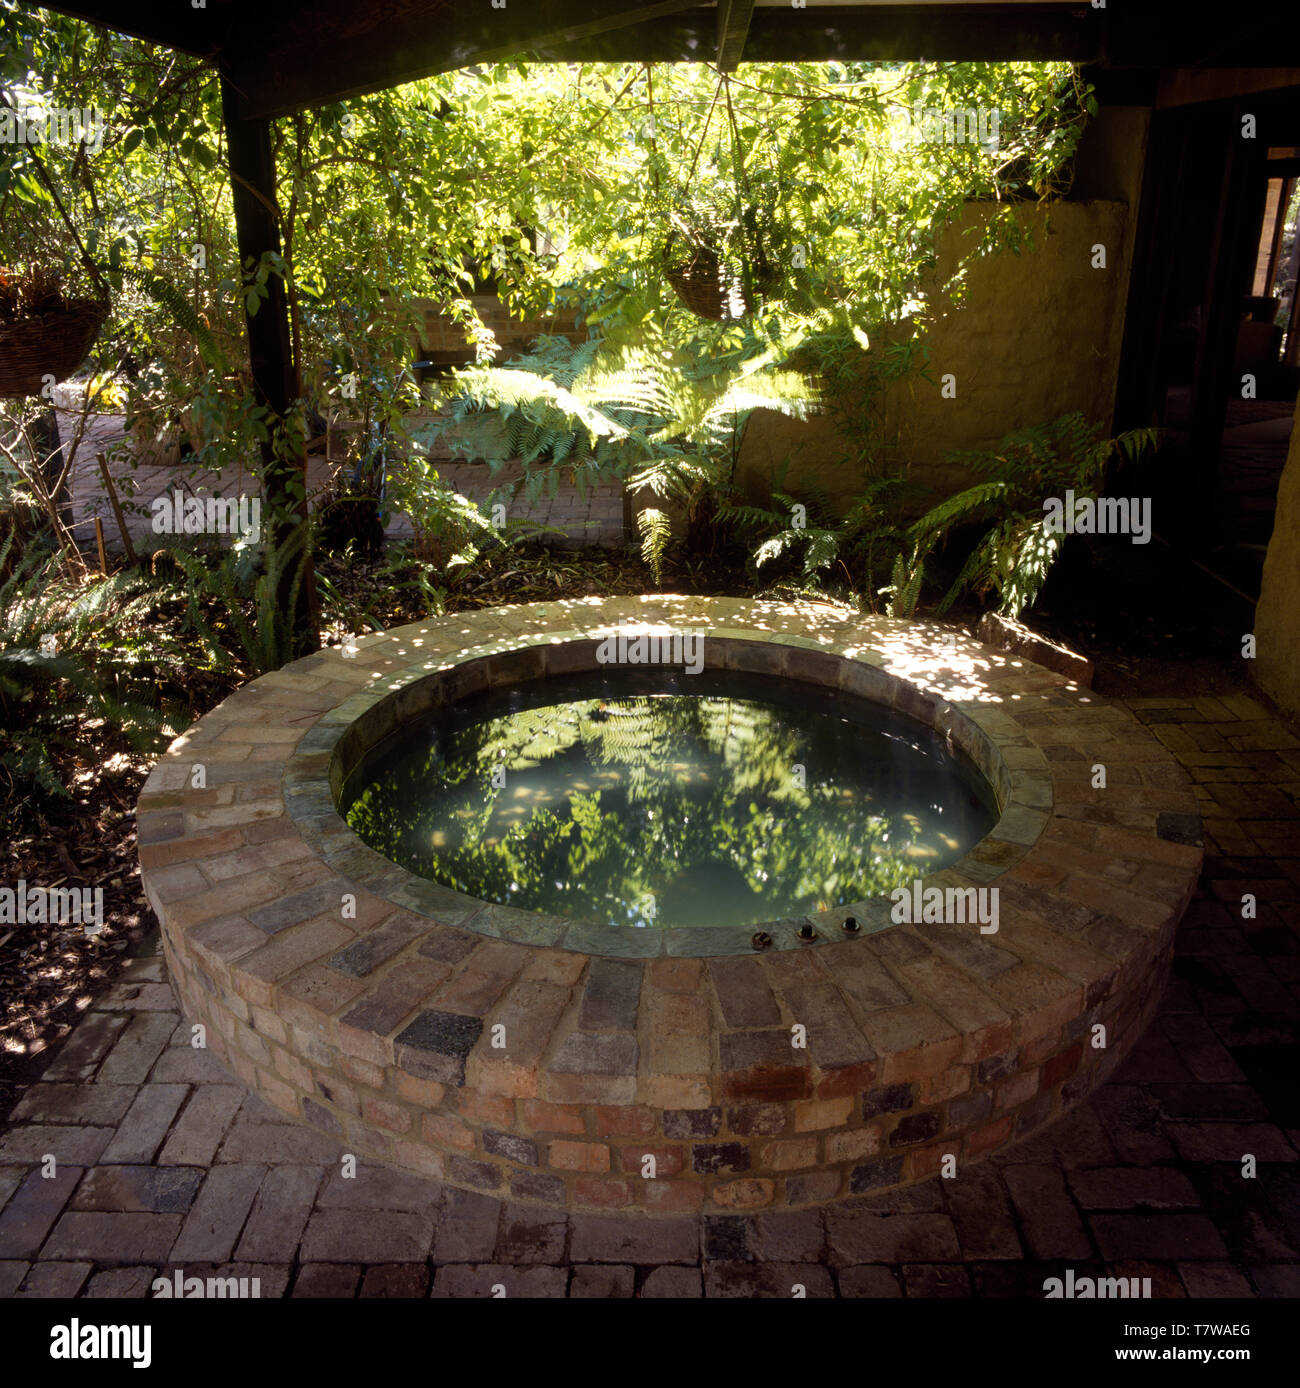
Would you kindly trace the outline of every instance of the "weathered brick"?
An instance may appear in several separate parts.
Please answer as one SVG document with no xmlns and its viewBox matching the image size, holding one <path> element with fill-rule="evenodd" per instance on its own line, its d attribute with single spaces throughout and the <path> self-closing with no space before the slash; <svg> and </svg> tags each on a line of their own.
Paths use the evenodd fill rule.
<svg viewBox="0 0 1300 1388">
<path fill-rule="evenodd" d="M 862 1164 L 852 1170 L 849 1180 L 849 1190 L 851 1194 L 862 1194 L 872 1190 L 897 1184 L 902 1176 L 903 1158 L 895 1157 Z"/>
<path fill-rule="evenodd" d="M 590 1172 L 604 1172 L 610 1170 L 610 1150 L 607 1144 L 556 1140 L 549 1143 L 547 1161 L 550 1166 L 564 1170 Z"/>
<path fill-rule="evenodd" d="M 738 958 L 710 959 L 708 968 L 727 1027 L 735 1028 L 759 1028 L 779 1025 L 781 1019 L 780 1012 L 762 966 L 757 960 Z"/>
<path fill-rule="evenodd" d="M 708 1175 L 726 1171 L 742 1172 L 750 1169 L 750 1151 L 746 1144 L 735 1142 L 723 1143 L 695 1144 L 692 1149 L 692 1169 L 699 1174 Z"/>
<path fill-rule="evenodd" d="M 663 1117 L 665 1137 L 686 1138 L 717 1135 L 720 1127 L 721 1110 L 716 1107 L 694 1110 L 665 1110 Z"/>
<path fill-rule="evenodd" d="M 914 1087 L 907 1084 L 894 1084 L 877 1089 L 863 1095 L 862 1116 L 867 1119 L 912 1108 L 914 1101 Z"/>
<path fill-rule="evenodd" d="M 160 1213 L 68 1211 L 57 1223 L 42 1250 L 42 1257 L 53 1261 L 83 1259 L 105 1263 L 163 1263 L 181 1228 L 182 1217 L 178 1214 Z"/>
<path fill-rule="evenodd" d="M 522 1106 L 524 1120 L 530 1129 L 538 1133 L 582 1134 L 585 1130 L 582 1107 L 575 1105 L 564 1105 L 549 1103 L 539 1100 L 526 1100 Z"/>
<path fill-rule="evenodd" d="M 775 1197 L 775 1184 L 771 1179 L 750 1177 L 728 1182 L 714 1186 L 710 1193 L 710 1199 L 718 1208 L 751 1209 L 761 1208 L 771 1204 Z"/>
<path fill-rule="evenodd" d="M 842 1126 L 850 1120 L 853 1108 L 853 1099 L 848 1097 L 828 1100 L 813 1100 L 796 1102 L 794 1106 L 794 1126 L 796 1132 L 807 1132 Z"/>
<path fill-rule="evenodd" d="M 34 1257 L 82 1176 L 82 1167 L 58 1164 L 54 1176 L 46 1179 L 39 1168 L 30 1172 L 0 1213 L 0 1258 L 17 1259 Z"/>
<path fill-rule="evenodd" d="M 727 1110 L 727 1124 L 732 1133 L 741 1136 L 773 1136 L 782 1132 L 788 1120 L 786 1109 L 776 1103 L 732 1107 Z"/>
<path fill-rule="evenodd" d="M 817 1163 L 818 1140 L 813 1138 L 777 1140 L 764 1143 L 760 1153 L 760 1167 L 779 1171 L 796 1170 L 812 1167 Z"/>
<path fill-rule="evenodd" d="M 482 1032 L 482 1022 L 480 1018 L 426 1009 L 394 1039 L 394 1047 L 397 1065 L 420 1078 L 456 1086 L 464 1085 L 466 1059 Z"/>
<path fill-rule="evenodd" d="M 265 1177 L 240 1239 L 236 1256 L 242 1260 L 278 1262 L 291 1262 L 294 1258 L 321 1179 L 321 1169 L 307 1166 L 283 1165 L 272 1168 Z"/>
<path fill-rule="evenodd" d="M 583 1031 L 615 1030 L 620 1031 L 635 1031 L 643 977 L 643 966 L 639 961 L 602 958 L 593 959 L 587 975 L 579 1011 L 578 1024 Z"/>
<path fill-rule="evenodd" d="M 106 1165 L 93 1168 L 87 1172 L 70 1205 L 70 1209 L 165 1213 L 187 1213 L 202 1179 L 202 1172 L 194 1168 L 172 1168 L 141 1165 Z"/>
<path fill-rule="evenodd" d="M 538 1165 L 538 1153 L 537 1144 L 532 1140 L 510 1133 L 488 1130 L 483 1132 L 483 1145 L 486 1152 L 526 1165 Z"/>
<path fill-rule="evenodd" d="M 354 1262 L 358 1263 L 399 1262 L 423 1263 L 429 1252 L 433 1229 L 432 1216 L 419 1216 L 412 1211 L 394 1212 L 371 1211 L 361 1220 L 348 1210 L 316 1210 L 311 1216 L 302 1239 L 299 1257 L 303 1262 Z"/>
</svg>

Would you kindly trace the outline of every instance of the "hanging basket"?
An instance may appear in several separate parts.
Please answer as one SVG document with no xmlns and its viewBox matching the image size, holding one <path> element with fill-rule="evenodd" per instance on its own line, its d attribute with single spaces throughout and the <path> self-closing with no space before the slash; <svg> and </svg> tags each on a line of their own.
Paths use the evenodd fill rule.
<svg viewBox="0 0 1300 1388">
<path fill-rule="evenodd" d="M 0 398 L 39 394 L 49 375 L 58 383 L 68 378 L 82 362 L 102 327 L 109 310 L 108 302 L 89 299 L 71 299 L 61 308 L 0 323 Z"/>
<path fill-rule="evenodd" d="M 731 321 L 744 317 L 752 311 L 753 306 L 741 276 L 729 267 L 713 246 L 694 247 L 687 256 L 665 266 L 665 276 L 684 305 L 698 317 L 719 322 Z"/>
</svg>

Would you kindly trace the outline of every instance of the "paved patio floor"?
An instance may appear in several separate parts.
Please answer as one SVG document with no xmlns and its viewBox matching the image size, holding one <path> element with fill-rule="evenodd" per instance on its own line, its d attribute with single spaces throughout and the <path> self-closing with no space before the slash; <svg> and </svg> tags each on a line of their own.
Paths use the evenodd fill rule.
<svg viewBox="0 0 1300 1388">
<path fill-rule="evenodd" d="M 511 1297 L 789 1297 L 800 1284 L 810 1297 L 1041 1297 L 1048 1276 L 1150 1276 L 1154 1297 L 1300 1297 L 1300 1093 L 1294 1081 L 1300 993 L 1300 740 L 1248 696 L 1131 699 L 1129 703 L 1195 777 L 1205 816 L 1207 860 L 1197 896 L 1180 927 L 1176 968 L 1158 1020 L 1111 1083 L 1050 1131 L 952 1178 L 821 1209 L 724 1216 L 654 1218 L 569 1213 L 460 1192 L 361 1161 L 354 1179 L 342 1177 L 337 1143 L 288 1123 L 237 1085 L 207 1052 L 191 1049 L 157 953 L 143 956 L 89 1012 L 17 1106 L 0 1141 L 0 1297 L 145 1296 L 159 1274 L 258 1276 L 263 1297 L 488 1297 L 497 1284 Z M 1256 899 L 1254 918 L 1241 917 L 1245 893 Z M 57 1160 L 51 1176 L 41 1174 L 47 1153 Z M 1243 1175 L 1245 1155 L 1255 1157 L 1255 1175 Z"/>
</svg>

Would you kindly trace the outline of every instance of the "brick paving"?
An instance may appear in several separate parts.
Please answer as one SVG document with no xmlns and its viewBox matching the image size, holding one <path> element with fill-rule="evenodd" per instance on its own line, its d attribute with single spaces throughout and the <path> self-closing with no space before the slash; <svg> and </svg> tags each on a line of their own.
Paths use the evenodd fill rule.
<svg viewBox="0 0 1300 1388">
<path fill-rule="evenodd" d="M 1250 696 L 1130 699 L 1128 704 L 1192 774 L 1205 821 L 1207 859 L 1196 897 L 1179 928 L 1174 974 L 1152 1027 L 1113 1078 L 1063 1121 L 958 1176 L 820 1208 L 709 1216 L 575 1213 L 457 1190 L 362 1161 L 346 1179 L 337 1145 L 325 1135 L 287 1122 L 190 1045 L 190 1029 L 169 1006 L 161 955 L 143 954 L 88 1014 L 14 1110 L 0 1140 L 0 1297 L 147 1296 L 156 1275 L 259 1277 L 263 1296 L 358 1297 L 554 1297 L 742 1297 L 795 1295 L 888 1298 L 1039 1296 L 1052 1275 L 1150 1277 L 1155 1298 L 1300 1296 L 1300 1098 L 1294 1081 L 1300 969 L 1300 740 Z M 736 1008 L 762 1009 L 737 968 Z M 615 974 L 593 1006 L 617 1009 L 620 995 Z"/>
</svg>

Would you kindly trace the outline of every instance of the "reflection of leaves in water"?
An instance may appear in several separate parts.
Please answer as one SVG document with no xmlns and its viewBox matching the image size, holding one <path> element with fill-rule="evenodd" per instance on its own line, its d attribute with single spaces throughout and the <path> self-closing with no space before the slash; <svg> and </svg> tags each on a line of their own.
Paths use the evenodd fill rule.
<svg viewBox="0 0 1300 1388">
<path fill-rule="evenodd" d="M 414 871 L 477 897 L 622 924 L 639 915 L 637 905 L 680 883 L 690 893 L 693 871 L 715 872 L 747 885 L 752 900 L 712 901 L 710 921 L 747 920 L 814 910 L 886 892 L 915 874 L 917 851 L 927 863 L 952 860 L 964 839 L 946 819 L 927 829 L 927 813 L 904 808 L 890 795 L 890 780 L 907 780 L 923 753 L 833 718 L 787 711 L 749 700 L 681 696 L 582 700 L 510 713 L 446 734 L 423 754 L 390 758 L 347 810 L 348 822 L 368 844 Z M 796 763 L 807 767 L 806 786 L 791 774 Z M 704 920 L 711 903 L 699 899 L 696 918 Z M 496 768 L 505 768 L 505 785 L 491 784 Z M 942 767 L 925 766 L 930 781 Z"/>
</svg>

